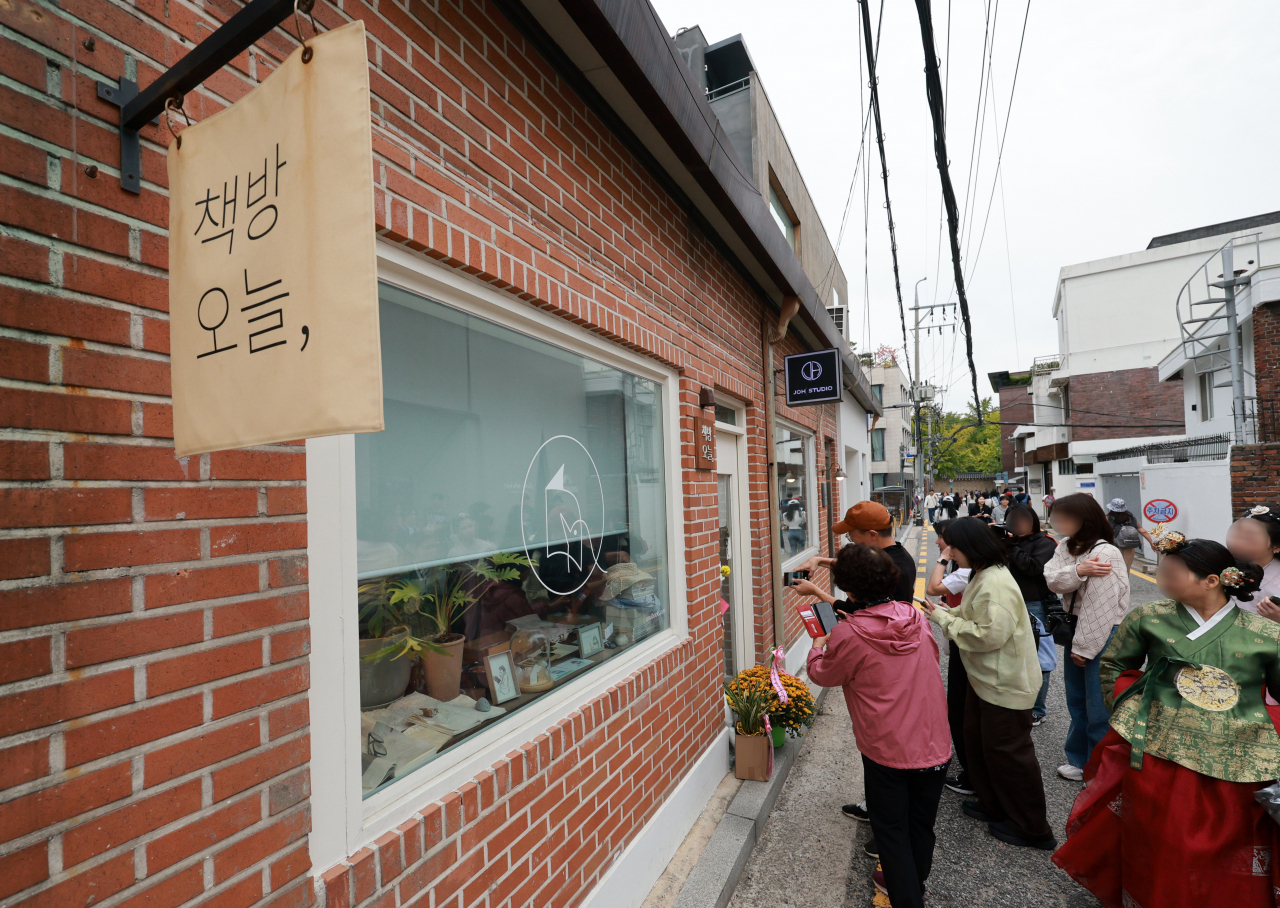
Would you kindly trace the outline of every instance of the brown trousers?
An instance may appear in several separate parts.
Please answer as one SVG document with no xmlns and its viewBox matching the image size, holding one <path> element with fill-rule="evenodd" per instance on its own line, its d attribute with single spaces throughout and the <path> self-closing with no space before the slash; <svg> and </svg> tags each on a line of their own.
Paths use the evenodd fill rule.
<svg viewBox="0 0 1280 908">
<path fill-rule="evenodd" d="M 1005 821 L 1017 834 L 1030 839 L 1039 839 L 1052 834 L 1046 815 L 1046 803 L 1041 773 L 1031 736 L 1032 710 L 1017 710 L 1000 707 L 982 700 L 970 684 L 967 694 L 965 716 L 965 736 L 969 778 L 977 797 L 980 810 L 994 819 Z"/>
</svg>

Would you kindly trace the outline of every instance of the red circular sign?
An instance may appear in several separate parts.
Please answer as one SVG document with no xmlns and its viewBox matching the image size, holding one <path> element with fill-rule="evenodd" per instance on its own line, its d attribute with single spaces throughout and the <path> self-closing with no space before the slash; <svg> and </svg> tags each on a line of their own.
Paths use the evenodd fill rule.
<svg viewBox="0 0 1280 908">
<path fill-rule="evenodd" d="M 1177 518 L 1178 511 L 1177 507 L 1173 502 L 1166 499 L 1157 498 L 1149 501 L 1143 506 L 1143 513 L 1147 520 L 1157 523 L 1169 522 Z"/>
</svg>

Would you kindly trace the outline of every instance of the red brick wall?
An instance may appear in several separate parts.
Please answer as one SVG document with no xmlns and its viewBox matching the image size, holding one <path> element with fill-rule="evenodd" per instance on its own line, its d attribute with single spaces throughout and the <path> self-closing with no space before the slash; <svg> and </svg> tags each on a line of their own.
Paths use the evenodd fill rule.
<svg viewBox="0 0 1280 908">
<path fill-rule="evenodd" d="M 97 99 L 95 82 L 126 74 L 126 53 L 137 58 L 137 81 L 145 86 L 234 10 L 181 2 L 64 0 L 57 8 L 18 0 L 0 7 L 0 118 L 21 136 L 0 141 L 0 641 L 0 898 L 28 908 L 92 905 L 109 899 L 128 907 L 303 905 L 314 899 L 311 873 L 322 872 L 327 903 L 393 905 L 431 887 L 434 905 L 567 905 L 590 888 L 722 727 L 716 476 L 694 470 L 690 419 L 700 385 L 714 386 L 746 401 L 757 651 L 773 646 L 766 448 L 763 444 L 761 307 L 753 292 L 618 141 L 493 8 L 470 2 L 316 6 L 322 29 L 359 15 L 369 28 L 378 224 L 383 235 L 614 341 L 679 368 L 690 639 L 405 824 L 335 868 L 310 868 L 306 839 L 310 827 L 305 457 L 297 446 L 282 445 L 175 460 L 172 453 L 168 355 L 165 126 L 144 128 L 141 196 L 118 188 L 117 109 Z M 247 91 L 296 45 L 278 29 L 186 99 L 193 118 L 205 118 Z M 819 453 L 836 434 L 833 406 L 779 413 L 816 431 Z M 788 608 L 788 643 L 803 632 Z"/>
<path fill-rule="evenodd" d="M 1259 440 L 1266 442 L 1280 442 L 1280 302 L 1274 302 L 1254 308 L 1252 319 L 1254 366 L 1256 385 Z"/>
<path fill-rule="evenodd" d="M 1185 430 L 1183 389 L 1180 381 L 1159 382 L 1157 368 L 1151 367 L 1071 376 L 1069 388 L 1071 437 L 1073 441 L 1081 441 L 1184 434 Z M 1093 426 L 1118 426 L 1122 427 L 1098 428 Z"/>
<path fill-rule="evenodd" d="M 1001 470 L 1011 474 L 1015 467 L 1015 446 L 1012 435 L 1017 425 L 1034 423 L 1034 409 L 1030 386 L 1008 386 L 1000 388 L 1000 419 L 1003 424 L 1000 428 L 1001 438 Z"/>
<path fill-rule="evenodd" d="M 1237 445 L 1232 447 L 1230 468 L 1232 497 L 1232 513 L 1238 516 L 1248 508 L 1261 504 L 1273 505 L 1280 500 L 1280 443 Z"/>
</svg>

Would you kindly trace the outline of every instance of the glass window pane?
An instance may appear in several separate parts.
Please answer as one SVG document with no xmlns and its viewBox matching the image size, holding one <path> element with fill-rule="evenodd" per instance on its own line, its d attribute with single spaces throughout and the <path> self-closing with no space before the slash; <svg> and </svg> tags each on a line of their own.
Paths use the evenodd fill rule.
<svg viewBox="0 0 1280 908">
<path fill-rule="evenodd" d="M 379 286 L 386 430 L 356 436 L 356 461 L 363 778 L 365 796 L 419 768 L 450 748 L 669 625 L 666 520 L 660 385 L 393 287 Z"/>
<path fill-rule="evenodd" d="M 879 403 L 883 404 L 883 384 L 872 384 L 871 389 L 874 397 Z"/>
<path fill-rule="evenodd" d="M 885 429 L 881 428 L 873 429 L 871 437 L 872 455 L 872 462 L 883 462 L 885 459 L 885 453 L 884 449 L 885 441 Z"/>
<path fill-rule="evenodd" d="M 808 482 L 811 447 L 808 438 L 783 427 L 777 429 L 777 477 L 780 500 L 779 507 L 780 511 L 781 543 L 785 558 L 797 555 L 810 545 L 810 527 L 809 514 L 813 512 L 809 496 L 810 492 Z"/>
<path fill-rule="evenodd" d="M 736 418 L 738 413 L 733 408 L 718 404 L 715 404 L 715 421 L 729 425 L 737 425 Z"/>
</svg>

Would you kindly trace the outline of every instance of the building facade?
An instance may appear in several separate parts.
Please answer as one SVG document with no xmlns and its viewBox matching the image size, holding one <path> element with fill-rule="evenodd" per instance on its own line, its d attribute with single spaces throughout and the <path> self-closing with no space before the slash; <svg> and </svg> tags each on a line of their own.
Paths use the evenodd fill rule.
<svg viewBox="0 0 1280 908">
<path fill-rule="evenodd" d="M 386 431 L 174 458 L 169 374 L 166 125 L 143 128 L 139 195 L 121 190 L 117 110 L 96 89 L 124 78 L 147 86 L 233 12 L 182 2 L 139 6 L 103 0 L 48 5 L 19 0 L 0 8 L 0 251 L 0 779 L 0 901 L 21 906 L 327 905 L 639 905 L 730 764 L 722 678 L 784 646 L 793 669 L 804 654 L 803 629 L 780 585 L 780 572 L 829 547 L 829 483 L 840 465 L 837 404 L 790 409 L 774 400 L 773 359 L 843 343 L 816 287 L 676 50 L 644 0 L 610 4 L 479 2 L 315 6 L 320 31 L 362 18 L 368 35 Z M 400 681 L 379 649 L 429 628 L 424 616 L 439 597 L 465 606 L 444 625 L 464 638 L 456 700 L 412 662 Z M 299 46 L 290 19 L 186 96 L 185 109 L 199 121 L 243 96 Z M 867 412 L 878 411 L 856 359 L 843 356 L 842 384 Z M 717 441 L 715 469 L 697 468 L 703 426 Z"/>
<path fill-rule="evenodd" d="M 869 369 L 872 393 L 885 409 L 883 416 L 875 421 L 871 430 L 870 487 L 872 491 L 891 486 L 914 486 L 914 441 L 912 431 L 912 407 L 910 383 L 906 375 L 896 363 L 873 366 Z"/>
<path fill-rule="evenodd" d="M 1149 504 L 1148 525 L 1160 521 L 1187 534 L 1222 539 L 1233 515 L 1232 449 L 1266 440 L 1275 431 L 1264 426 L 1266 388 L 1255 379 L 1255 321 L 1280 294 L 1280 282 L 1272 276 L 1280 257 L 1280 213 L 1213 225 L 1153 239 L 1144 251 L 1062 268 L 1053 306 L 1059 329 L 1059 351 L 1032 363 L 1030 390 L 1034 419 L 1006 431 L 1014 449 L 1015 469 L 1024 469 L 1033 498 L 1084 491 L 1104 502 L 1122 497 L 1136 516 Z M 1223 246 L 1234 248 L 1236 276 L 1245 280 L 1237 290 L 1240 346 L 1243 364 L 1243 401 L 1233 404 L 1221 287 Z M 1254 454 L 1241 450 L 1237 475 L 1266 475 L 1266 469 Z M 1244 414 L 1242 438 L 1234 438 L 1234 408 Z"/>
</svg>

